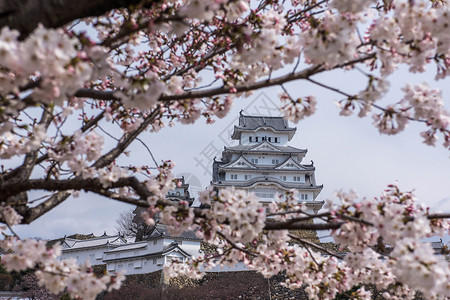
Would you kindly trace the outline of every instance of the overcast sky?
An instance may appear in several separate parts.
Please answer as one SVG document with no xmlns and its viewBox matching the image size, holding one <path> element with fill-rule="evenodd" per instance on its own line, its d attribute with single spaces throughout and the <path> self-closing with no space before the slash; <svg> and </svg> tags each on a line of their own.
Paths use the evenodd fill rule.
<svg viewBox="0 0 450 300">
<path fill-rule="evenodd" d="M 422 202 L 430 206 L 437 206 L 444 211 L 450 211 L 450 165 L 449 154 L 440 143 L 435 147 L 425 146 L 418 134 L 425 129 L 419 124 L 410 124 L 404 132 L 395 136 L 380 135 L 372 123 L 371 118 L 341 117 L 335 102 L 342 97 L 321 88 L 302 82 L 294 82 L 286 85 L 290 93 L 295 97 L 313 94 L 318 98 L 318 110 L 316 114 L 296 124 L 297 132 L 289 145 L 309 150 L 303 162 L 308 163 L 313 160 L 316 167 L 316 179 L 318 184 L 324 184 L 323 190 L 316 200 L 332 198 L 335 191 L 341 189 L 345 190 L 354 189 L 361 196 L 375 196 L 380 194 L 387 185 L 397 180 L 403 190 L 414 190 Z M 202 189 L 208 186 L 211 178 L 211 166 L 214 155 L 218 158 L 223 147 L 231 145 L 230 131 L 237 122 L 240 110 L 244 109 L 247 114 L 264 115 L 281 115 L 277 110 L 280 88 L 274 87 L 254 92 L 253 96 L 243 99 L 236 99 L 234 107 L 227 117 L 207 126 L 202 118 L 193 125 L 182 125 L 177 123 L 175 127 L 165 128 L 157 133 L 146 133 L 141 136 L 152 152 L 158 162 L 170 159 L 175 162 L 175 175 L 183 175 L 194 189 Z M 17 226 L 17 232 L 24 237 L 55 238 L 76 233 L 93 233 L 98 236 L 106 230 L 109 235 L 115 232 L 115 221 L 119 213 L 132 207 L 132 206 L 82 192 L 79 198 L 70 198 L 62 204 L 36 221 L 30 226 Z M 334 71 L 314 78 L 354 94 L 363 89 L 366 83 L 357 72 Z M 401 99 L 400 89 L 407 82 L 418 83 L 432 79 L 435 71 L 431 68 L 427 74 L 411 76 L 406 72 L 402 71 L 391 77 L 391 91 L 381 103 L 392 103 Z M 153 164 L 147 151 L 140 143 L 136 142 L 131 147 L 131 156 L 118 161 L 124 164 Z M 436 82 L 431 81 L 431 86 L 442 88 L 447 109 L 450 109 L 450 88 L 447 80 Z"/>
</svg>

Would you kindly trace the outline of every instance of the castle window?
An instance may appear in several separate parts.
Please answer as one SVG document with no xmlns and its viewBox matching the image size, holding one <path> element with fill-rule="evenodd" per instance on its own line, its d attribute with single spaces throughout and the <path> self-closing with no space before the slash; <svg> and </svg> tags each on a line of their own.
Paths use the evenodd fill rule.
<svg viewBox="0 0 450 300">
<path fill-rule="evenodd" d="M 301 177 L 299 176 L 295 176 L 293 177 L 294 181 L 296 181 L 300 182 L 301 181 Z"/>
<path fill-rule="evenodd" d="M 156 240 L 154 240 L 153 243 L 155 245 L 157 245 L 158 241 Z"/>
<path fill-rule="evenodd" d="M 274 158 L 272 161 L 272 164 L 278 164 L 279 162 L 279 160 L 277 159 L 275 160 Z"/>
<path fill-rule="evenodd" d="M 301 194 L 301 200 L 308 200 L 308 194 Z"/>
<path fill-rule="evenodd" d="M 280 178 L 284 181 L 286 181 L 286 176 L 280 176 Z"/>
<path fill-rule="evenodd" d="M 275 139 L 275 143 L 276 143 L 280 142 L 278 141 L 278 137 L 273 138 Z"/>
<path fill-rule="evenodd" d="M 270 138 L 269 136 L 268 141 L 271 142 L 271 137 Z"/>
<path fill-rule="evenodd" d="M 259 137 L 255 137 L 255 142 L 258 142 L 259 141 Z"/>
<path fill-rule="evenodd" d="M 237 179 L 237 174 L 232 174 L 230 175 L 231 179 L 235 179 L 233 180 Z"/>
<path fill-rule="evenodd" d="M 253 159 L 252 157 L 251 162 L 257 164 L 258 163 L 258 159 Z"/>
<path fill-rule="evenodd" d="M 249 136 L 249 142 L 252 142 L 252 138 L 253 137 Z"/>
</svg>

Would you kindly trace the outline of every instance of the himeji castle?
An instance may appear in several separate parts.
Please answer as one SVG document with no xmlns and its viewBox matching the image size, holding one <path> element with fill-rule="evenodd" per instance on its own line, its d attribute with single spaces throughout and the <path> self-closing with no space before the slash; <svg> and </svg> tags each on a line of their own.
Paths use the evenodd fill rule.
<svg viewBox="0 0 450 300">
<path fill-rule="evenodd" d="M 276 194 L 283 194 L 286 190 L 297 189 L 299 202 L 305 202 L 310 213 L 316 213 L 322 207 L 324 202 L 315 200 L 324 186 L 316 184 L 314 163 L 308 164 L 301 164 L 307 152 L 307 149 L 299 149 L 288 145 L 296 132 L 296 128 L 290 127 L 287 121 L 281 117 L 253 116 L 245 116 L 241 111 L 238 125 L 234 129 L 231 139 L 240 141 L 237 146 L 225 147 L 220 161 L 214 160 L 213 167 L 213 178 L 211 183 L 215 188 L 219 189 L 233 186 L 238 189 L 243 189 L 256 194 L 262 202 L 268 203 L 276 200 Z"/>
</svg>

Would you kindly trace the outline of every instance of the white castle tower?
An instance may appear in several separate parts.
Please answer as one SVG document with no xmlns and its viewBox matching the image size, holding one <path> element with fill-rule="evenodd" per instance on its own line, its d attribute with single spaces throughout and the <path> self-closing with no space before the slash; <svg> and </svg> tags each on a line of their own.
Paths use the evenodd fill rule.
<svg viewBox="0 0 450 300">
<path fill-rule="evenodd" d="M 220 161 L 213 160 L 213 176 L 211 184 L 218 189 L 232 186 L 255 193 L 264 204 L 274 201 L 276 194 L 283 194 L 288 190 L 294 189 L 298 191 L 299 202 L 306 202 L 309 213 L 316 213 L 322 207 L 324 202 L 315 200 L 322 189 L 323 185 L 316 185 L 314 164 L 301 164 L 307 152 L 307 149 L 300 149 L 289 146 L 288 143 L 296 133 L 296 128 L 289 127 L 288 122 L 281 117 L 247 116 L 243 115 L 241 110 L 238 126 L 234 127 L 232 139 L 240 141 L 238 146 L 225 147 Z"/>
</svg>

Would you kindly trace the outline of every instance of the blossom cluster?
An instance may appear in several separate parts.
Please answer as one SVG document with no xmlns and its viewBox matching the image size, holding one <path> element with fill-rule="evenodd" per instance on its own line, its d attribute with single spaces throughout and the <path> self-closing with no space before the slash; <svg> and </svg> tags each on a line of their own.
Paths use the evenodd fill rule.
<svg viewBox="0 0 450 300">
<path fill-rule="evenodd" d="M 308 96 L 303 98 L 299 98 L 295 100 L 285 93 L 284 93 L 279 97 L 283 105 L 281 109 L 283 112 L 286 119 L 297 123 L 304 118 L 311 115 L 315 113 L 316 107 L 317 102 L 315 96 Z"/>
<path fill-rule="evenodd" d="M 0 139 L 0 158 L 7 159 L 12 158 L 12 157 L 25 154 L 31 151 L 36 151 L 41 147 L 41 143 L 47 140 L 46 128 L 41 125 L 36 124 L 29 133 L 25 136 L 21 136 L 14 134 L 10 131 L 1 132 Z M 7 127 L 13 127 L 11 126 L 4 126 Z"/>
<path fill-rule="evenodd" d="M 159 173 L 158 175 L 153 176 L 145 182 L 146 186 L 148 190 L 152 195 L 146 199 L 149 205 L 154 206 L 158 200 L 164 200 L 169 190 L 173 189 L 175 185 L 174 184 L 174 177 L 171 171 L 175 165 L 170 161 L 165 161 L 162 165 L 158 167 Z"/>
<path fill-rule="evenodd" d="M 117 289 L 124 279 L 123 273 L 115 277 L 104 276 L 100 278 L 96 277 L 88 263 L 78 266 L 75 259 L 61 260 L 57 259 L 61 254 L 61 245 L 55 245 L 51 248 L 47 248 L 45 241 L 37 241 L 32 239 L 20 240 L 16 238 L 8 238 L 0 241 L 1 248 L 7 251 L 1 258 L 1 263 L 10 271 L 19 271 L 36 268 L 35 274 L 39 280 L 39 284 L 46 287 L 49 291 L 55 294 L 66 291 L 74 298 L 78 297 L 84 299 L 95 299 L 98 294 L 103 290 L 107 289 Z"/>
<path fill-rule="evenodd" d="M 0 48 L 1 46 L 0 65 L 5 69 L 1 73 L 2 77 L 1 94 L 5 95 L 11 92 L 19 92 L 17 87 L 27 85 L 30 75 L 38 76 L 41 78 L 39 88 L 35 90 L 35 98 L 40 101 L 47 102 L 54 102 L 61 105 L 68 95 L 73 95 L 85 82 L 91 78 L 92 69 L 88 63 L 80 60 L 78 63 L 73 63 L 73 59 L 77 57 L 76 44 L 76 40 L 69 37 L 60 30 L 47 29 L 40 26 L 26 40 L 22 42 L 18 40 L 19 32 L 5 27 L 0 31 Z"/>
<path fill-rule="evenodd" d="M 20 223 L 23 218 L 23 217 L 16 212 L 10 205 L 4 205 L 4 203 L 3 203 L 1 204 L 0 205 L 0 214 L 3 219 L 4 219 L 6 224 L 10 226 L 16 225 Z M 0 228 L 0 235 L 1 233 L 1 226 Z"/>
<path fill-rule="evenodd" d="M 285 285 L 291 288 L 304 287 L 311 299 L 333 299 L 339 293 L 345 293 L 359 299 L 371 299 L 371 292 L 362 287 L 354 289 L 362 284 L 373 284 L 380 290 L 384 290 L 383 298 L 396 299 L 413 298 L 416 291 L 421 291 L 428 298 L 449 297 L 448 281 L 450 269 L 447 263 L 441 258 L 435 256 L 430 245 L 421 242 L 421 238 L 436 234 L 440 234 L 450 231 L 450 222 L 444 221 L 434 224 L 427 219 L 428 209 L 417 204 L 412 193 L 400 191 L 396 185 L 390 185 L 380 199 L 363 199 L 359 202 L 356 193 L 337 192 L 337 196 L 341 203 L 328 202 L 329 221 L 345 223 L 331 233 L 346 255 L 330 252 L 326 255 L 316 252 L 310 242 L 305 242 L 293 232 L 285 230 L 264 232 L 256 230 L 247 237 L 237 232 L 242 231 L 242 227 L 235 227 L 231 233 L 227 231 L 238 220 L 231 215 L 238 215 L 241 221 L 253 219 L 239 212 L 240 203 L 245 203 L 247 198 L 240 198 L 241 192 L 228 189 L 222 190 L 217 193 L 212 190 L 204 191 L 199 199 L 205 205 L 211 205 L 211 210 L 204 212 L 204 218 L 197 219 L 199 226 L 197 233 L 216 247 L 215 253 L 202 255 L 194 258 L 189 264 L 177 262 L 164 269 L 168 276 L 184 275 L 199 278 L 207 271 L 218 265 L 232 266 L 243 261 L 248 268 L 256 270 L 268 278 L 281 272 L 286 274 Z M 269 222 L 313 218 L 298 201 L 294 192 L 282 196 L 269 206 Z M 215 219 L 209 218 L 214 214 Z"/>
<path fill-rule="evenodd" d="M 357 53 L 357 47 L 360 43 L 356 33 L 357 20 L 352 16 L 341 14 L 334 14 L 329 11 L 326 11 L 320 23 L 316 25 L 312 24 L 304 27 L 301 37 L 301 42 L 306 61 L 311 64 L 324 64 L 326 68 L 331 68 L 343 62 L 353 59 Z"/>
<path fill-rule="evenodd" d="M 69 169 L 76 174 L 81 174 L 86 171 L 88 165 L 87 163 L 97 159 L 100 157 L 104 142 L 104 138 L 93 131 L 92 131 L 84 135 L 81 131 L 77 131 L 71 136 L 64 136 L 57 142 L 55 142 L 49 150 L 49 156 L 53 159 L 61 163 L 67 162 Z"/>
</svg>

